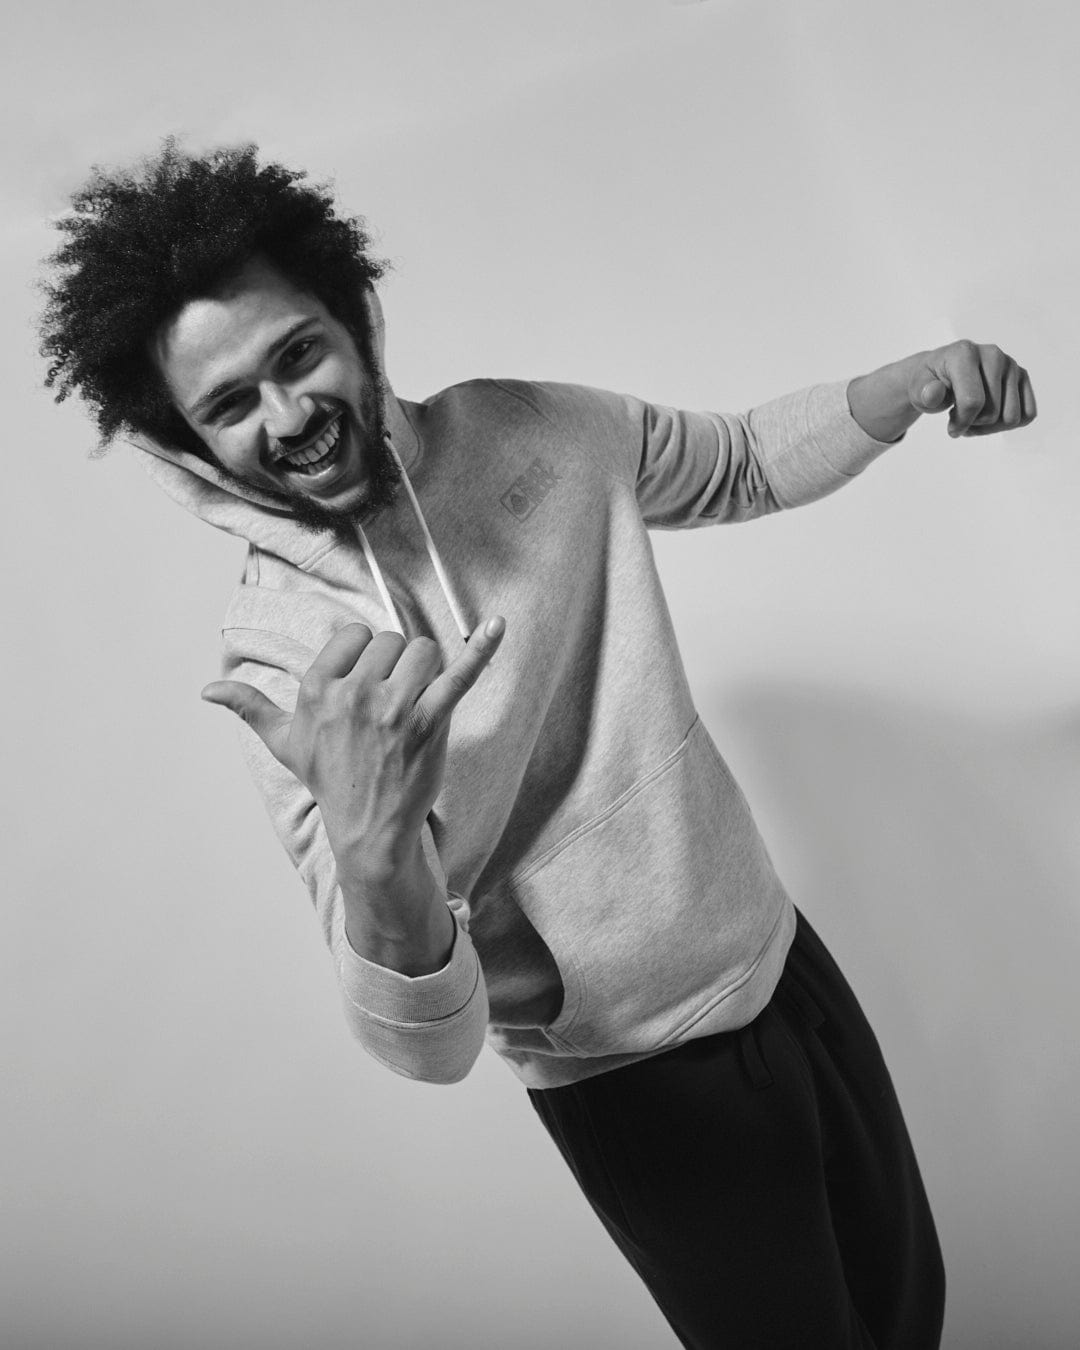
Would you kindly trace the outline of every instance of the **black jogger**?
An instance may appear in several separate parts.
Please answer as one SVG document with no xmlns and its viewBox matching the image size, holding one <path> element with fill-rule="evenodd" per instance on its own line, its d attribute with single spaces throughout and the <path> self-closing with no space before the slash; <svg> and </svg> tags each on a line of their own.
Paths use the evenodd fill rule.
<svg viewBox="0 0 1080 1350">
<path fill-rule="evenodd" d="M 937 1350 L 943 1321 L 945 1276 L 938 1238 L 908 1133 L 879 1045 L 851 989 L 820 939 L 800 912 L 794 941 L 773 999 L 746 1028 L 694 1040 L 643 1061 L 560 1088 L 529 1091 L 529 1097 L 603 1225 L 645 1283 L 685 1348 L 700 1350 Z"/>
</svg>

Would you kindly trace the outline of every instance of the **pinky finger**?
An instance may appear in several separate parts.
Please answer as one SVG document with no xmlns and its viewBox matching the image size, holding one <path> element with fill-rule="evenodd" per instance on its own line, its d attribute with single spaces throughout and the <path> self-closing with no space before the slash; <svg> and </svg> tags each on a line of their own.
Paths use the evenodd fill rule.
<svg viewBox="0 0 1080 1350">
<path fill-rule="evenodd" d="M 1020 392 L 1023 414 L 1021 425 L 1027 425 L 1037 417 L 1037 409 L 1035 397 L 1028 372 L 1021 368 L 1020 377 Z"/>
</svg>

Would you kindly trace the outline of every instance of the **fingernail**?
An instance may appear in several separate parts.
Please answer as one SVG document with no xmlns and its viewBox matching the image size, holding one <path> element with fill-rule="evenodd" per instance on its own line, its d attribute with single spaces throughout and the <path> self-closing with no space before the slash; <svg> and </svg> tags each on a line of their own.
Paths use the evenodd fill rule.
<svg viewBox="0 0 1080 1350">
<path fill-rule="evenodd" d="M 502 633 L 504 626 L 504 619 L 500 616 L 489 620 L 485 626 L 485 635 L 493 639 L 498 637 Z"/>
</svg>

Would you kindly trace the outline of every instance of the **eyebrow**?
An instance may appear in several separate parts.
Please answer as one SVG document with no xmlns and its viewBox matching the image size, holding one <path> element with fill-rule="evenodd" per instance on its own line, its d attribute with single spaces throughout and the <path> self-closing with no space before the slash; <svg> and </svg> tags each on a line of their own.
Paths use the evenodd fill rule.
<svg viewBox="0 0 1080 1350">
<path fill-rule="evenodd" d="M 295 324 L 280 337 L 275 340 L 266 351 L 264 359 L 270 360 L 277 356 L 301 332 L 319 321 L 316 317 L 310 317 Z M 215 402 L 241 381 L 232 379 L 220 383 L 203 395 L 192 405 L 191 414 L 198 418 Z"/>
</svg>

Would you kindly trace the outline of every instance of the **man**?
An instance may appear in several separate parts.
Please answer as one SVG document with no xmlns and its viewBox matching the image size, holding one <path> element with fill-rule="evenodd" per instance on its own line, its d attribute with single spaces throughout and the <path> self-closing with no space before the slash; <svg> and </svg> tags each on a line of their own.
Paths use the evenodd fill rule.
<svg viewBox="0 0 1080 1350">
<path fill-rule="evenodd" d="M 981 435 L 1028 424 L 1037 413 L 1029 376 L 998 347 L 962 341 L 909 357 L 849 381 L 803 389 L 738 416 L 684 412 L 580 386 L 477 379 L 414 404 L 394 395 L 384 377 L 377 264 L 358 221 L 338 219 L 327 195 L 246 149 L 191 159 L 169 141 L 160 156 L 128 174 L 98 175 L 74 199 L 42 329 L 49 384 L 85 397 L 105 441 L 126 433 L 164 490 L 202 518 L 249 541 L 246 566 L 225 617 L 223 677 L 202 692 L 240 715 L 243 751 L 275 827 L 308 889 L 335 959 L 349 1025 L 368 1052 L 396 1073 L 439 1084 L 462 1080 L 487 1040 L 516 1074 L 606 1229 L 641 1276 L 686 1347 L 931 1347 L 939 1344 L 945 1280 L 933 1222 L 887 1068 L 850 988 L 777 877 L 744 798 L 692 706 L 646 531 L 736 521 L 810 502 L 848 482 L 926 413 L 950 410 L 951 435 Z"/>
</svg>

